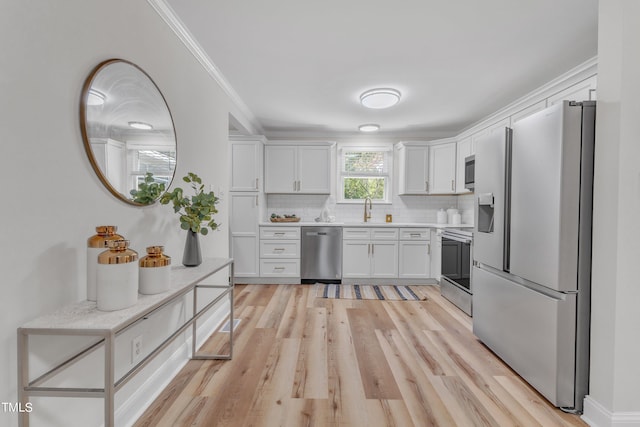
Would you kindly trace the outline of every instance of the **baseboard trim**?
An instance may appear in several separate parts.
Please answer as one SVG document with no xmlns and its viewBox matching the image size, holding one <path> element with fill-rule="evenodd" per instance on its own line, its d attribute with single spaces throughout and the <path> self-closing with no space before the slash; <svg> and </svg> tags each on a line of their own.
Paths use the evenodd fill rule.
<svg viewBox="0 0 640 427">
<path fill-rule="evenodd" d="M 584 400 L 584 405 L 583 414 L 581 417 L 590 427 L 640 427 L 640 412 L 612 412 L 610 411 L 590 396 L 586 396 Z"/>
<path fill-rule="evenodd" d="M 173 354 L 169 355 L 156 371 L 152 372 L 140 387 L 115 411 L 115 425 L 122 426 L 132 426 L 187 363 L 191 352 L 191 343 L 192 339 L 190 335 Z M 227 319 L 229 311 L 228 304 L 222 304 L 196 328 L 196 344 L 200 345 Z M 163 358 L 162 353 L 156 359 Z"/>
</svg>

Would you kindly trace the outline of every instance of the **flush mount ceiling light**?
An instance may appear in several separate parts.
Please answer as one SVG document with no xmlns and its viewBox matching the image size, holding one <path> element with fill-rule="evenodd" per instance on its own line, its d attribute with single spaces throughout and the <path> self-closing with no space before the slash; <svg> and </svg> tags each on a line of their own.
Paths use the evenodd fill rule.
<svg viewBox="0 0 640 427">
<path fill-rule="evenodd" d="M 380 128 L 380 126 L 376 124 L 364 124 L 359 126 L 359 130 L 362 132 L 374 132 L 379 130 Z"/>
<path fill-rule="evenodd" d="M 398 103 L 401 95 L 399 91 L 391 88 L 379 88 L 375 89 L 369 90 L 361 94 L 360 101 L 363 106 L 374 109 L 381 109 L 388 108 Z"/>
<path fill-rule="evenodd" d="M 128 122 L 128 125 L 133 128 L 143 130 L 149 130 L 153 129 L 153 126 L 147 123 L 136 121 L 132 121 Z"/>
<path fill-rule="evenodd" d="M 88 94 L 87 101 L 87 105 L 91 106 L 95 106 L 102 105 L 105 103 L 106 97 L 103 93 L 97 90 L 93 89 L 89 89 Z"/>
</svg>

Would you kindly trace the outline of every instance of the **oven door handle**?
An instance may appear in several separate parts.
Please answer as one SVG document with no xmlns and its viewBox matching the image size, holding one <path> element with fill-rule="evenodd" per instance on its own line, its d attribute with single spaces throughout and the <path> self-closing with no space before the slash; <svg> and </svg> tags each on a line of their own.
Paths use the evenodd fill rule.
<svg viewBox="0 0 640 427">
<path fill-rule="evenodd" d="M 463 243 L 468 244 L 469 244 L 473 241 L 472 240 L 467 238 L 456 236 L 455 236 L 448 234 L 447 235 L 445 231 L 442 236 L 443 239 L 447 239 Z"/>
</svg>

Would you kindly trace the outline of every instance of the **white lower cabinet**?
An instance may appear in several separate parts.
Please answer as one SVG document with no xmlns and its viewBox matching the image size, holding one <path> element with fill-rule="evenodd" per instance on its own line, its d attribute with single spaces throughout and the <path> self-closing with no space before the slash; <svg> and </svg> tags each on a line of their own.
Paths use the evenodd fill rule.
<svg viewBox="0 0 640 427">
<path fill-rule="evenodd" d="M 410 279 L 426 279 L 431 277 L 431 246 L 429 229 L 423 228 L 419 229 L 407 228 L 401 230 L 399 246 L 399 277 Z"/>
<path fill-rule="evenodd" d="M 300 276 L 300 227 L 284 226 L 260 226 L 260 277 L 297 278 Z"/>
<path fill-rule="evenodd" d="M 230 243 L 231 255 L 234 259 L 234 276 L 237 278 L 253 278 L 259 276 L 259 247 L 258 222 L 260 215 L 260 199 L 262 195 L 258 193 L 249 193 L 231 192 L 230 234 Z"/>
<path fill-rule="evenodd" d="M 358 278 L 398 278 L 398 228 L 343 228 L 343 278 L 349 279 Z"/>
</svg>

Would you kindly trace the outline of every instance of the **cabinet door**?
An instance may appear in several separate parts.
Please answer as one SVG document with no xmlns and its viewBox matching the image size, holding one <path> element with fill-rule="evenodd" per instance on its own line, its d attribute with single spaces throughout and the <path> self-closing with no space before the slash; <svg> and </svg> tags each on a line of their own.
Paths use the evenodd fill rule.
<svg viewBox="0 0 640 427">
<path fill-rule="evenodd" d="M 451 194 L 455 192 L 456 155 L 456 143 L 448 143 L 429 147 L 430 151 L 429 156 L 429 167 L 430 185 L 429 194 Z"/>
<path fill-rule="evenodd" d="M 262 166 L 263 162 L 262 155 L 262 143 L 257 141 L 233 141 L 231 145 L 231 186 L 230 191 L 259 191 L 262 183 Z"/>
<path fill-rule="evenodd" d="M 431 265 L 430 248 L 430 242 L 426 241 L 401 241 L 399 244 L 399 278 L 429 278 L 431 272 L 430 263 Z"/>
<path fill-rule="evenodd" d="M 310 194 L 330 194 L 331 168 L 331 147 L 327 146 L 298 146 L 297 166 L 298 192 Z"/>
<path fill-rule="evenodd" d="M 457 151 L 456 155 L 457 159 L 456 170 L 456 193 L 464 194 L 465 193 L 470 193 L 470 190 L 465 188 L 465 157 L 472 155 L 472 148 L 471 137 L 468 137 L 457 142 Z"/>
<path fill-rule="evenodd" d="M 366 278 L 370 277 L 370 269 L 371 261 L 370 257 L 371 247 L 369 241 L 343 240 L 343 278 Z"/>
<path fill-rule="evenodd" d="M 249 234 L 258 236 L 259 207 L 258 204 L 258 194 L 246 193 L 232 193 L 231 199 L 230 228 L 232 235 L 243 234 Z"/>
<path fill-rule="evenodd" d="M 297 150 L 295 146 L 267 146 L 265 148 L 265 193 L 283 193 L 285 194 L 297 192 L 296 166 L 297 158 Z"/>
<path fill-rule="evenodd" d="M 382 241 L 377 241 L 372 243 L 371 252 L 371 278 L 398 278 L 398 242 Z"/>
<path fill-rule="evenodd" d="M 234 260 L 234 275 L 237 277 L 255 277 L 259 275 L 258 236 L 244 235 L 231 235 L 231 255 Z"/>
<path fill-rule="evenodd" d="M 441 248 L 442 242 L 440 229 L 432 229 L 431 232 L 431 277 L 440 280 L 441 272 Z"/>
<path fill-rule="evenodd" d="M 429 184 L 428 170 L 429 164 L 428 160 L 429 150 L 428 146 L 406 146 L 400 151 L 402 158 L 400 161 L 400 174 L 402 175 L 400 179 L 399 194 L 428 194 Z"/>
</svg>

